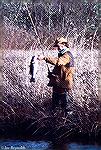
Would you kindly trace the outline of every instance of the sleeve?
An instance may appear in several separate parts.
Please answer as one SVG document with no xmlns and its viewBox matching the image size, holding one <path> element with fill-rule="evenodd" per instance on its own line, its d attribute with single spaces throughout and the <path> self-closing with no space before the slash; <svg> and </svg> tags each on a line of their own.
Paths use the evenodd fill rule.
<svg viewBox="0 0 101 150">
<path fill-rule="evenodd" d="M 44 60 L 49 63 L 53 65 L 56 65 L 58 61 L 58 60 L 57 56 L 56 58 L 54 57 L 48 56 L 50 57 L 45 57 Z"/>
<path fill-rule="evenodd" d="M 70 62 L 70 57 L 66 52 L 64 55 L 58 58 L 56 56 L 56 58 L 49 56 L 50 57 L 45 57 L 44 60 L 49 63 L 53 65 L 56 65 L 57 63 L 58 66 L 63 65 L 65 65 Z"/>
<path fill-rule="evenodd" d="M 59 65 L 57 66 L 64 65 L 65 65 L 70 62 L 70 57 L 66 52 L 64 55 L 59 58 L 57 64 Z"/>
</svg>

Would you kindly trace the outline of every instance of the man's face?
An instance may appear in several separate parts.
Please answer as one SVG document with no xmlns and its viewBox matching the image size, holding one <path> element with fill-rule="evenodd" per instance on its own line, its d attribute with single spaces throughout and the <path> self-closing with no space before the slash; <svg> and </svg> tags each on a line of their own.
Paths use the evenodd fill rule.
<svg viewBox="0 0 101 150">
<path fill-rule="evenodd" d="M 57 44 L 58 50 L 64 49 L 63 48 L 66 46 L 64 44 L 60 43 Z"/>
</svg>

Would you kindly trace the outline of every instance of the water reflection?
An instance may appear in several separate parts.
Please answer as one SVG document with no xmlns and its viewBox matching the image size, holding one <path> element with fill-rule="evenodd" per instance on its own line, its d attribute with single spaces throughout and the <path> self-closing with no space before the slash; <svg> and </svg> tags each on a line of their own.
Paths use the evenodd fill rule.
<svg viewBox="0 0 101 150">
<path fill-rule="evenodd" d="M 55 144 L 52 144 L 50 149 L 53 150 L 70 150 L 68 148 L 68 144 L 57 144 L 59 145 Z"/>
<path fill-rule="evenodd" d="M 50 142 L 38 141 L 30 141 L 14 140 L 0 140 L 0 150 L 101 150 L 101 146 L 95 145 L 96 144 L 92 145 L 86 145 L 74 143 L 66 144 L 54 144 Z"/>
</svg>

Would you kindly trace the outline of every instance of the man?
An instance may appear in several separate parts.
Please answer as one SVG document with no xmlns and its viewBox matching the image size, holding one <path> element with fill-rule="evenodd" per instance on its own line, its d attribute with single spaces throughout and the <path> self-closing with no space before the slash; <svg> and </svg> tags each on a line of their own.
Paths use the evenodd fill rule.
<svg viewBox="0 0 101 150">
<path fill-rule="evenodd" d="M 58 108 L 61 103 L 61 107 L 66 113 L 66 107 L 69 96 L 68 94 L 71 90 L 73 85 L 73 81 L 74 67 L 74 60 L 73 56 L 69 50 L 68 43 L 66 39 L 62 37 L 56 39 L 54 47 L 57 47 L 59 52 L 58 54 L 58 58 L 54 58 L 49 56 L 50 57 L 43 57 L 42 59 L 46 61 L 48 63 L 55 65 L 55 66 L 52 72 L 50 74 L 50 71 L 48 76 L 50 80 L 48 85 L 53 87 L 52 103 L 52 107 L 54 111 L 57 106 Z"/>
</svg>

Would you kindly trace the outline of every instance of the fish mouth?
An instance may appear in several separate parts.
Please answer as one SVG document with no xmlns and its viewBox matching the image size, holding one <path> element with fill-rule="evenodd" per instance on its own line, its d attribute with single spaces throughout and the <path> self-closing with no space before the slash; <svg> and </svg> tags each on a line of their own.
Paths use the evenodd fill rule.
<svg viewBox="0 0 101 150">
<path fill-rule="evenodd" d="M 31 78 L 30 81 L 31 82 L 35 82 L 35 78 Z"/>
</svg>

